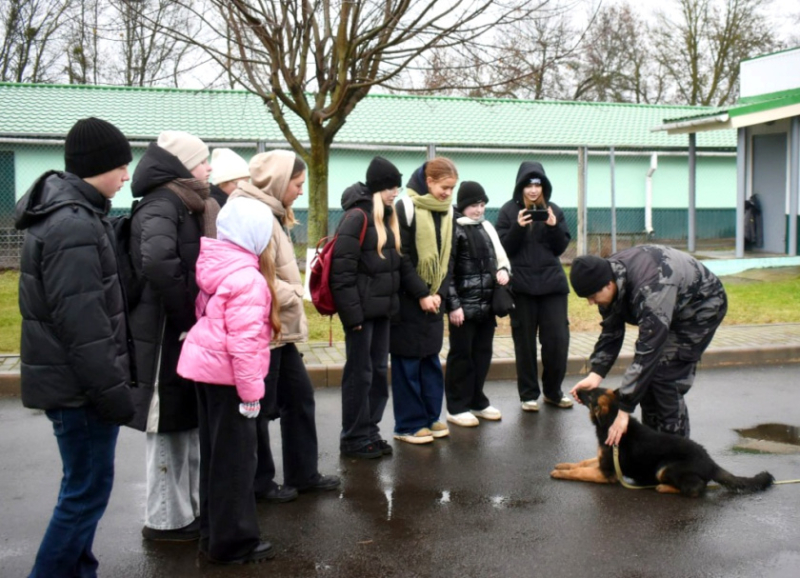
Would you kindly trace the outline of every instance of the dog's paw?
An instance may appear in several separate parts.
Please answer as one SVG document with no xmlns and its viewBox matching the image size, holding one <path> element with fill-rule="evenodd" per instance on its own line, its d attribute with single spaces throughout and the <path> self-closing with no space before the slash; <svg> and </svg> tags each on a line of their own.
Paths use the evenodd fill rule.
<svg viewBox="0 0 800 578">
<path fill-rule="evenodd" d="M 575 463 L 559 463 L 554 466 L 555 470 L 568 470 L 573 469 L 579 465 Z"/>
<path fill-rule="evenodd" d="M 655 489 L 659 493 L 679 494 L 680 490 L 674 486 L 667 484 L 658 484 Z"/>
</svg>

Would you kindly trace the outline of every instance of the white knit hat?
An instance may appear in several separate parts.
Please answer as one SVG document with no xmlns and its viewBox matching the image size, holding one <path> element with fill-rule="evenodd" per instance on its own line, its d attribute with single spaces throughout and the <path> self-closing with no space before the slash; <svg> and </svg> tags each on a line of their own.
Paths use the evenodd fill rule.
<svg viewBox="0 0 800 578">
<path fill-rule="evenodd" d="M 187 170 L 192 170 L 209 157 L 209 149 L 203 141 L 195 136 L 183 131 L 162 131 L 159 136 L 157 142 L 158 146 L 166 150 L 178 158 Z"/>
<path fill-rule="evenodd" d="M 227 201 L 218 214 L 216 222 L 217 228 L 217 239 L 227 241 L 245 249 L 256 255 L 260 255 L 266 248 L 270 241 L 273 229 L 274 216 L 268 205 L 255 199 L 244 197 L 235 197 Z"/>
<path fill-rule="evenodd" d="M 212 168 L 211 183 L 216 185 L 227 182 L 236 180 L 249 179 L 250 176 L 248 163 L 239 155 L 229 148 L 217 148 L 212 151 L 210 164 Z"/>
</svg>

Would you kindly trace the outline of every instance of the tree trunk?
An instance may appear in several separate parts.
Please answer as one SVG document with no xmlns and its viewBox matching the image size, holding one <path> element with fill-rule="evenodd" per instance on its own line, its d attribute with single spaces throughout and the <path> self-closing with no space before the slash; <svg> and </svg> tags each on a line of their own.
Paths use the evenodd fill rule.
<svg viewBox="0 0 800 578">
<path fill-rule="evenodd" d="M 309 207 L 308 226 L 308 247 L 315 247 L 317 242 L 328 234 L 328 169 L 330 157 L 330 145 L 321 133 L 316 131 L 310 131 L 310 156 L 308 160 L 308 203 Z"/>
</svg>

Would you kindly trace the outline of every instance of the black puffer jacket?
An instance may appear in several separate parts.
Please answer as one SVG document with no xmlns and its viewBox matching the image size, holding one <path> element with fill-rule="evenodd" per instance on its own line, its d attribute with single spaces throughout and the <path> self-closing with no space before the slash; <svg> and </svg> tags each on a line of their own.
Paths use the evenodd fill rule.
<svg viewBox="0 0 800 578">
<path fill-rule="evenodd" d="M 228 199 L 228 196 L 219 186 L 211 184 L 210 187 L 210 196 L 216 200 L 220 208 L 224 207 Z"/>
<path fill-rule="evenodd" d="M 44 174 L 19 201 L 16 206 L 15 227 L 25 231 L 20 266 L 19 303 L 22 316 L 21 365 L 21 389 L 23 405 L 44 410 L 93 405 L 106 421 L 123 424 L 133 416 L 133 406 L 129 384 L 131 353 L 124 302 L 118 276 L 112 228 L 106 217 L 111 204 L 93 187 L 71 173 L 52 172 Z"/>
<path fill-rule="evenodd" d="M 135 198 L 158 193 L 160 198 L 155 198 L 136 210 L 131 223 L 131 249 L 135 269 L 146 279 L 141 301 L 131 313 L 131 329 L 135 340 L 139 386 L 135 393 L 136 415 L 130 426 L 145 431 L 148 427 L 148 414 L 154 391 L 154 383 L 158 382 L 159 410 L 157 422 L 151 420 L 151 429 L 160 432 L 182 431 L 197 427 L 196 399 L 193 384 L 177 375 L 176 369 L 181 349 L 180 335 L 190 329 L 195 322 L 195 300 L 198 290 L 195 278 L 195 269 L 201 238 L 200 216 L 190 212 L 175 194 L 163 185 L 178 178 L 192 178 L 191 174 L 174 155 L 152 143 L 148 148 L 136 168 L 132 181 L 132 191 Z"/>
<path fill-rule="evenodd" d="M 394 211 L 392 206 L 385 206 L 383 227 L 386 232 L 386 241 L 382 249 L 383 259 L 377 252 L 378 235 L 372 212 L 373 204 L 372 195 L 364 184 L 358 183 L 347 188 L 342 196 L 342 208 L 346 211 L 338 230 L 338 237 L 334 249 L 330 285 L 339 316 L 344 326 L 350 328 L 361 325 L 364 320 L 389 317 L 398 312 L 401 277 L 415 274 L 409 263 L 405 263 L 396 249 L 394 234 L 388 224 Z M 367 226 L 362 244 L 358 244 L 364 220 L 366 214 Z"/>
<path fill-rule="evenodd" d="M 498 265 L 493 245 L 488 233 L 482 225 L 473 221 L 469 224 L 460 224 L 459 219 L 463 217 L 457 211 L 455 215 L 454 246 L 454 261 L 453 276 L 447 298 L 447 310 L 451 312 L 463 307 L 465 321 L 482 321 L 493 315 L 491 307 Z"/>
<path fill-rule="evenodd" d="M 422 280 L 416 272 L 418 257 L 415 238 L 416 234 L 416 218 L 409 224 L 402 200 L 395 205 L 398 216 L 403 256 L 411 266 L 412 271 L 407 280 L 404 276 L 399 297 L 400 307 L 398 314 L 392 317 L 390 340 L 390 354 L 413 358 L 421 358 L 440 353 L 443 344 L 444 326 L 442 318 L 445 308 L 445 302 L 449 288 L 453 264 L 451 256 L 448 263 L 448 272 L 438 292 L 443 302 L 438 314 L 425 313 L 420 307 L 418 300 L 431 294 L 426 282 Z M 411 176 L 408 187 L 421 195 L 428 193 L 423 166 Z M 441 247 L 441 219 L 453 217 L 447 213 L 432 212 L 438 247 Z"/>
<path fill-rule="evenodd" d="M 566 249 L 571 238 L 563 212 L 556 204 L 551 202 L 552 187 L 541 164 L 537 162 L 523 162 L 519 168 L 512 200 L 506 202 L 500 210 L 496 226 L 497 233 L 508 256 L 513 270 L 512 288 L 517 293 L 535 296 L 553 294 L 569 294 L 569 285 L 559 257 Z M 556 224 L 551 227 L 542 222 L 535 222 L 524 227 L 520 226 L 517 221 L 519 211 L 525 207 L 522 192 L 528 180 L 535 177 L 542 179 L 544 197 L 556 218 Z"/>
</svg>

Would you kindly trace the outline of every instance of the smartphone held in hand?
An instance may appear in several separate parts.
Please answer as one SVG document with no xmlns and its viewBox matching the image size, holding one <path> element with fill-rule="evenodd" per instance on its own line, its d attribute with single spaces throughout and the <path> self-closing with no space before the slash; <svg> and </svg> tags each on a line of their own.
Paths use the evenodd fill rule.
<svg viewBox="0 0 800 578">
<path fill-rule="evenodd" d="M 549 217 L 549 213 L 547 207 L 528 209 L 525 212 L 526 215 L 530 215 L 533 222 L 542 221 L 547 221 Z"/>
</svg>

